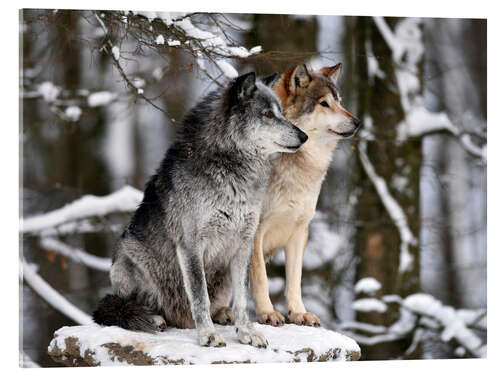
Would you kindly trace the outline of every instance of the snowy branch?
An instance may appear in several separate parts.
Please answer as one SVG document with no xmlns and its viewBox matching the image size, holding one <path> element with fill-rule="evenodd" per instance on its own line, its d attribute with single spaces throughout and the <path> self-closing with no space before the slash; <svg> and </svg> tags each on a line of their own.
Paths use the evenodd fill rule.
<svg viewBox="0 0 500 375">
<path fill-rule="evenodd" d="M 117 100 L 117 95 L 107 91 L 90 91 L 86 89 L 72 90 L 66 90 L 59 86 L 54 85 L 51 81 L 45 81 L 39 84 L 35 84 L 31 82 L 25 82 L 20 91 L 21 98 L 25 100 L 30 99 L 40 99 L 46 102 L 50 111 L 63 120 L 74 122 L 78 121 L 83 113 L 82 109 L 88 109 L 107 105 Z"/>
<path fill-rule="evenodd" d="M 94 216 L 103 216 L 113 212 L 130 212 L 134 211 L 142 200 L 143 193 L 140 191 L 130 186 L 126 186 L 109 195 L 101 197 L 90 195 L 86 195 L 79 199 L 74 201 L 59 209 L 47 213 L 34 216 L 20 220 L 20 231 L 23 233 L 36 233 L 46 229 L 53 228 L 69 222 Z"/>
<path fill-rule="evenodd" d="M 146 46 L 155 49 L 162 49 L 165 44 L 169 48 L 177 48 L 188 52 L 192 55 L 200 69 L 213 81 L 218 82 L 208 71 L 205 62 L 210 62 L 221 74 L 230 79 L 234 78 L 239 75 L 234 66 L 226 60 L 230 58 L 244 59 L 262 52 L 261 46 L 255 46 L 249 50 L 243 46 L 237 45 L 228 36 L 227 29 L 239 30 L 237 26 L 228 21 L 226 16 L 223 27 L 217 20 L 217 15 L 211 14 L 205 16 L 208 21 L 203 30 L 194 20 L 198 14 L 157 12 L 103 12 L 103 17 L 96 15 L 106 34 L 112 29 L 116 35 L 117 29 L 122 28 L 127 32 L 123 35 L 134 37 L 140 45 Z M 149 27 L 144 27 L 144 19 Z"/>
<path fill-rule="evenodd" d="M 405 213 L 399 204 L 390 193 L 386 182 L 382 177 L 378 176 L 373 165 L 369 160 L 366 149 L 367 147 L 367 142 L 363 140 L 359 142 L 359 152 L 362 165 L 366 173 L 372 182 L 383 204 L 399 231 L 401 240 L 400 251 L 400 255 L 399 272 L 405 272 L 409 270 L 413 262 L 413 257 L 410 253 L 408 246 L 417 244 L 417 240 L 409 227 Z"/>
<path fill-rule="evenodd" d="M 92 318 L 72 304 L 54 289 L 42 278 L 37 274 L 35 265 L 27 263 L 24 259 L 20 259 L 20 279 L 25 281 L 33 290 L 49 304 L 56 309 L 79 324 L 88 324 L 92 323 Z"/>
<path fill-rule="evenodd" d="M 55 238 L 51 237 L 42 237 L 40 240 L 40 245 L 43 249 L 48 250 L 52 250 L 73 260 L 74 261 L 95 269 L 106 272 L 109 272 L 112 263 L 110 258 L 98 257 L 88 253 L 83 250 L 76 248 L 74 248 Z"/>
<path fill-rule="evenodd" d="M 485 309 L 475 310 L 456 310 L 450 306 L 446 306 L 429 294 L 414 294 L 404 298 L 397 296 L 383 296 L 382 301 L 397 303 L 400 307 L 398 320 L 389 327 L 374 325 L 355 321 L 341 323 L 340 328 L 342 332 L 347 333 L 359 343 L 363 345 L 371 346 L 402 339 L 412 336 L 412 343 L 404 354 L 407 356 L 414 352 L 421 341 L 426 331 L 438 331 L 440 340 L 445 343 L 453 339 L 459 346 L 465 348 L 473 357 L 486 357 L 486 346 L 481 340 L 471 329 L 480 326 L 486 329 L 486 313 Z M 358 299 L 353 302 L 353 306 L 358 302 L 367 299 Z M 372 311 L 381 312 L 373 305 Z"/>
</svg>

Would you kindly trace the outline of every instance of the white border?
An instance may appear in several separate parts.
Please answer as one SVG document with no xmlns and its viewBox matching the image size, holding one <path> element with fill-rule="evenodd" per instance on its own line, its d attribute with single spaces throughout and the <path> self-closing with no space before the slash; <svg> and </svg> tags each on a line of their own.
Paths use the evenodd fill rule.
<svg viewBox="0 0 500 375">
<path fill-rule="evenodd" d="M 500 128 L 498 112 L 498 48 L 499 24 L 500 18 L 493 1 L 480 0 L 470 1 L 442 1 L 430 0 L 408 1 L 369 1 L 351 0 L 340 2 L 328 1 L 304 2 L 254 0 L 246 2 L 228 1 L 184 1 L 171 4 L 167 1 L 153 1 L 107 0 L 104 5 L 102 0 L 75 0 L 70 3 L 72 9 L 124 9 L 182 11 L 214 11 L 248 13 L 277 13 L 351 15 L 416 16 L 437 17 L 488 18 L 488 66 L 495 68 L 488 70 L 488 163 L 492 172 L 488 177 L 488 286 L 488 347 L 489 359 L 483 360 L 378 361 L 350 363 L 305 364 L 186 366 L 163 368 L 119 368 L 128 374 L 134 371 L 188 373 L 204 373 L 263 372 L 283 372 L 292 373 L 314 372 L 383 373 L 409 374 L 426 371 L 433 373 L 458 370 L 466 372 L 485 373 L 493 372 L 495 358 L 498 351 L 498 310 L 497 289 L 490 287 L 498 285 L 498 273 L 494 268 L 498 263 L 499 231 L 496 227 L 499 222 L 495 208 L 499 207 L 497 194 L 500 190 L 499 179 L 496 173 L 499 146 L 495 145 Z M 2 180 L 0 197 L 2 205 L 1 226 L 3 253 L 6 257 L 2 259 L 4 266 L 1 272 L 3 284 L 2 335 L 1 343 L 2 367 L 21 372 L 18 366 L 18 312 L 18 177 L 19 173 L 18 110 L 18 8 L 68 8 L 68 2 L 59 0 L 33 1 L 23 0 L 18 2 L 9 2 L 3 5 L 2 29 L 1 88 L 1 103 L 3 113 L 0 142 Z M 103 373 L 107 368 L 82 370 L 86 372 Z M 23 371 L 52 371 L 51 369 Z"/>
</svg>

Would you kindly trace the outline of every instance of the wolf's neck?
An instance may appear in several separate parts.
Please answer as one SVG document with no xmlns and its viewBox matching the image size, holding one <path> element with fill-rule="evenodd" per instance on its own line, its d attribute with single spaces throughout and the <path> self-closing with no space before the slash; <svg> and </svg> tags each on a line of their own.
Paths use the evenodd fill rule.
<svg viewBox="0 0 500 375">
<path fill-rule="evenodd" d="M 310 140 L 303 145 L 296 153 L 290 154 L 282 154 L 280 157 L 279 163 L 277 163 L 277 168 L 282 168 L 287 170 L 292 175 L 302 176 L 307 180 L 303 182 L 317 183 L 321 183 L 325 176 L 334 152 L 336 146 L 336 142 L 330 145 L 326 145 L 321 143 Z"/>
</svg>

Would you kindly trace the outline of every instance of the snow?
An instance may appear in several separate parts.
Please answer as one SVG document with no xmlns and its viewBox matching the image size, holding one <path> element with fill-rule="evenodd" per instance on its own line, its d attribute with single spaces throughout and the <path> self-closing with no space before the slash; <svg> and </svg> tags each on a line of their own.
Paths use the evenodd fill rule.
<svg viewBox="0 0 500 375">
<path fill-rule="evenodd" d="M 239 46 L 228 46 L 223 39 L 207 31 L 202 30 L 193 25 L 190 19 L 187 17 L 180 20 L 174 21 L 173 25 L 183 30 L 187 37 L 198 40 L 196 41 L 200 43 L 202 48 L 208 49 L 217 54 L 219 54 L 225 57 L 236 57 L 245 58 L 253 54 L 261 52 L 262 48 L 259 46 L 252 48 L 249 52 L 245 47 Z"/>
<path fill-rule="evenodd" d="M 194 26 L 189 18 L 183 18 L 183 19 L 179 21 L 175 21 L 174 25 L 180 28 L 185 32 L 187 36 L 196 39 L 208 39 L 216 37 L 212 33 L 204 31 Z"/>
<path fill-rule="evenodd" d="M 220 348 L 200 347 L 197 341 L 197 331 L 193 329 L 180 329 L 170 328 L 165 332 L 153 334 L 129 331 L 116 327 L 101 327 L 95 323 L 83 326 L 63 327 L 55 332 L 55 337 L 51 342 L 48 348 L 50 352 L 56 346 L 63 351 L 66 347 L 65 338 L 70 337 L 78 338 L 81 357 L 88 350 L 95 352 L 94 359 L 104 366 L 120 364 L 127 365 L 111 358 L 107 348 L 100 346 L 107 343 L 117 343 L 123 347 L 130 345 L 137 347 L 143 352 L 152 358 L 155 364 L 164 364 L 159 357 L 165 357 L 172 361 L 183 360 L 187 363 L 196 364 L 209 364 L 216 361 L 237 362 L 247 361 L 256 362 L 292 362 L 297 356 L 292 354 L 300 349 L 311 348 L 317 356 L 325 353 L 329 350 L 338 348 L 341 350 L 336 360 L 346 360 L 347 353 L 360 351 L 359 347 L 355 341 L 348 337 L 322 328 L 315 328 L 299 326 L 289 324 L 282 327 L 275 327 L 255 324 L 256 328 L 265 336 L 269 344 L 268 348 L 261 349 L 239 343 L 233 326 L 216 326 L 216 330 L 225 338 L 227 346 Z M 301 361 L 306 361 L 309 351 L 300 356 Z"/>
<path fill-rule="evenodd" d="M 355 300 L 352 305 L 352 308 L 357 311 L 364 312 L 377 312 L 382 313 L 386 311 L 387 307 L 385 303 L 377 299 L 373 298 L 360 298 L 362 299 Z"/>
<path fill-rule="evenodd" d="M 269 294 L 274 295 L 272 294 L 277 294 L 283 291 L 285 282 L 283 278 L 281 277 L 273 277 L 268 279 L 268 284 Z"/>
<path fill-rule="evenodd" d="M 113 101 L 116 97 L 116 95 L 107 91 L 99 91 L 101 92 L 96 92 L 89 95 L 87 99 L 88 105 L 91 107 L 103 106 L 108 104 Z"/>
<path fill-rule="evenodd" d="M 460 346 L 455 349 L 455 355 L 459 357 L 463 357 L 466 353 L 466 349 L 463 347 Z"/>
<path fill-rule="evenodd" d="M 404 140 L 410 137 L 419 137 L 425 134 L 441 131 L 448 131 L 453 134 L 458 131 L 450 121 L 448 117 L 445 113 L 433 113 L 427 110 L 423 105 L 417 105 L 410 108 L 406 114 L 405 118 L 397 127 L 397 139 L 400 141 Z"/>
<path fill-rule="evenodd" d="M 112 54 L 115 60 L 119 60 L 120 56 L 120 51 L 118 47 L 117 46 L 113 46 L 112 49 Z"/>
<path fill-rule="evenodd" d="M 252 48 L 249 51 L 250 54 L 256 54 L 262 52 L 262 46 L 256 46 Z"/>
<path fill-rule="evenodd" d="M 316 269 L 323 266 L 335 258 L 346 244 L 345 238 L 331 230 L 327 220 L 326 222 L 327 214 L 317 210 L 309 226 L 309 237 L 306 250 L 303 259 L 303 269 L 308 270 Z M 273 264 L 280 265 L 285 264 L 285 260 L 284 251 L 278 251 L 272 260 Z"/>
<path fill-rule="evenodd" d="M 141 95 L 145 92 L 144 91 L 142 88 L 138 88 L 137 91 L 138 94 Z"/>
<path fill-rule="evenodd" d="M 472 155 L 481 159 L 483 163 L 487 163 L 486 146 L 480 147 L 473 143 L 468 134 L 462 134 L 459 128 L 451 122 L 447 114 L 443 112 L 437 113 L 432 112 L 425 108 L 423 98 L 420 92 L 420 80 L 418 76 L 418 66 L 422 58 L 424 50 L 422 39 L 422 32 L 419 26 L 422 21 L 418 18 L 406 18 L 398 22 L 393 33 L 382 17 L 374 17 L 374 21 L 391 50 L 396 69 L 395 71 L 396 81 L 400 95 L 402 108 L 405 112 L 405 118 L 397 127 L 397 140 L 401 142 L 411 137 L 417 137 L 439 131 L 448 131 L 458 138 L 463 148 Z M 370 59 L 368 64 L 370 69 Z"/>
<path fill-rule="evenodd" d="M 303 260 L 303 269 L 310 270 L 321 267 L 332 260 L 337 255 L 339 251 L 345 244 L 345 238 L 331 230 L 328 222 L 326 221 L 327 216 L 324 212 L 317 211 L 311 222 L 309 229 L 309 239 L 307 245 L 307 254 Z"/>
<path fill-rule="evenodd" d="M 66 108 L 65 113 L 66 117 L 70 120 L 73 121 L 78 121 L 82 113 L 82 110 L 77 106 L 70 106 Z"/>
<path fill-rule="evenodd" d="M 231 79 L 235 78 L 239 75 L 238 74 L 237 70 L 230 64 L 226 61 L 222 60 L 216 60 L 217 65 L 225 76 Z"/>
<path fill-rule="evenodd" d="M 20 231 L 25 233 L 28 232 L 36 232 L 72 221 L 93 216 L 103 216 L 113 212 L 130 212 L 134 211 L 142 200 L 143 193 L 140 191 L 130 186 L 126 186 L 109 195 L 100 197 L 91 195 L 86 195 L 70 203 L 63 207 L 50 212 L 26 218 L 20 219 Z"/>
<path fill-rule="evenodd" d="M 446 306 L 429 294 L 420 293 L 411 295 L 405 298 L 402 305 L 405 308 L 415 313 L 430 317 L 438 321 L 443 326 L 443 330 L 441 334 L 441 339 L 446 342 L 454 338 L 470 352 L 479 357 L 486 357 L 486 345 L 483 345 L 481 339 L 470 330 L 455 309 L 450 306 Z"/>
<path fill-rule="evenodd" d="M 368 75 L 371 83 L 374 79 L 376 77 L 380 79 L 385 79 L 386 77 L 385 73 L 381 70 L 377 59 L 373 52 L 372 46 L 371 39 L 367 38 L 365 44 L 366 50 L 367 56 L 366 54 L 367 59 Z"/>
<path fill-rule="evenodd" d="M 392 178 L 391 185 L 394 189 L 401 193 L 403 193 L 409 184 L 408 178 L 405 176 L 400 176 L 395 174 Z"/>
<path fill-rule="evenodd" d="M 37 274 L 36 265 L 29 264 L 23 259 L 20 260 L 20 278 L 24 281 L 39 295 L 50 305 L 79 324 L 88 324 L 92 322 L 91 317 L 73 305 L 68 301 Z"/>
<path fill-rule="evenodd" d="M 359 343 L 365 345 L 375 345 L 380 343 L 394 341 L 414 335 L 413 340 L 414 342 L 422 339 L 423 329 L 429 330 L 440 333 L 440 338 L 444 343 L 453 339 L 475 357 L 486 357 L 486 347 L 478 336 L 468 327 L 486 327 L 486 323 L 479 320 L 486 319 L 486 310 L 455 310 L 450 306 L 446 306 L 429 294 L 420 293 L 411 295 L 405 298 L 395 295 L 387 295 L 382 297 L 383 301 L 389 303 L 398 303 L 401 307 L 399 311 L 400 315 L 397 321 L 389 327 L 368 324 L 354 321 L 350 322 L 345 322 L 340 325 L 341 330 L 345 331 Z M 383 303 L 379 305 L 380 301 L 373 298 L 367 298 L 355 301 L 352 308 L 358 311 L 376 311 L 383 312 Z M 355 331 L 364 332 L 366 335 L 353 332 Z M 421 330 L 418 335 L 415 330 Z"/>
<path fill-rule="evenodd" d="M 164 45 L 165 44 L 165 40 L 163 36 L 163 35 L 159 34 L 161 35 L 158 35 L 155 41 L 156 44 L 160 45 Z"/>
<path fill-rule="evenodd" d="M 41 94 L 45 101 L 49 102 L 53 102 L 58 96 L 59 95 L 61 90 L 51 82 L 47 81 L 42 83 L 38 86 L 38 92 Z"/>
<path fill-rule="evenodd" d="M 167 42 L 168 46 L 174 47 L 172 46 L 177 46 L 181 45 L 181 42 L 178 40 L 169 39 Z"/>
<path fill-rule="evenodd" d="M 39 368 L 40 366 L 34 361 L 23 351 L 20 353 L 19 360 L 19 367 L 28 368 Z"/>
<path fill-rule="evenodd" d="M 367 278 L 360 279 L 355 285 L 354 289 L 356 294 L 363 293 L 370 295 L 374 295 L 381 288 L 381 284 L 375 279 L 371 277 L 365 277 Z"/>
</svg>

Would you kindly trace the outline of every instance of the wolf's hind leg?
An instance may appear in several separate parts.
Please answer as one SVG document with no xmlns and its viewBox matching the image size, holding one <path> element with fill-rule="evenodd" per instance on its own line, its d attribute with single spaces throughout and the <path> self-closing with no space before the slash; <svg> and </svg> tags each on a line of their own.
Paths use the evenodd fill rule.
<svg viewBox="0 0 500 375">
<path fill-rule="evenodd" d="M 222 283 L 215 285 L 209 286 L 209 292 L 212 287 L 216 290 L 213 290 L 214 296 L 211 301 L 210 309 L 213 322 L 218 324 L 225 325 L 230 325 L 234 324 L 234 314 L 232 310 L 229 306 L 232 292 L 231 277 L 229 270 L 227 270 L 223 277 Z"/>
<path fill-rule="evenodd" d="M 162 316 L 158 315 L 153 315 L 152 314 L 151 319 L 154 323 L 156 327 L 159 332 L 163 332 L 166 330 L 167 326 L 166 322 Z"/>
<path fill-rule="evenodd" d="M 303 256 L 305 249 L 308 236 L 308 227 L 303 228 L 299 228 L 294 234 L 285 248 L 286 270 L 286 285 L 285 294 L 288 305 L 288 320 L 292 323 L 299 325 L 320 326 L 320 319 L 313 313 L 307 312 L 302 301 L 301 292 L 301 283 Z"/>
<path fill-rule="evenodd" d="M 285 323 L 285 319 L 279 312 L 275 311 L 270 299 L 269 294 L 268 282 L 263 251 L 263 239 L 264 233 L 258 230 L 254 238 L 254 248 L 250 268 L 251 289 L 253 298 L 255 305 L 255 309 L 258 322 L 262 324 L 269 324 L 273 326 L 280 326 Z"/>
<path fill-rule="evenodd" d="M 212 317 L 213 322 L 218 324 L 225 325 L 230 325 L 234 324 L 235 317 L 231 307 L 227 306 L 225 306 L 218 309 L 218 310 Z"/>
</svg>

